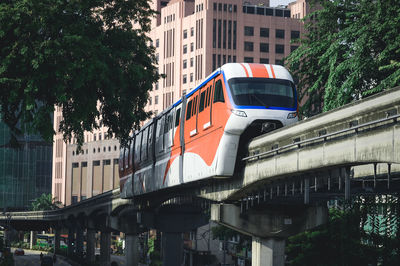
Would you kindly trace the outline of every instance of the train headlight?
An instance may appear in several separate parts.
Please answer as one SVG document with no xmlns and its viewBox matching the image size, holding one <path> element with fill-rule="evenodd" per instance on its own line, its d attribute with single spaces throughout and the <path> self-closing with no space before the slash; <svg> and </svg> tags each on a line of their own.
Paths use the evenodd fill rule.
<svg viewBox="0 0 400 266">
<path fill-rule="evenodd" d="M 235 109 L 231 109 L 231 112 L 236 115 L 240 117 L 247 117 L 247 114 L 243 111 Z"/>
<path fill-rule="evenodd" d="M 292 112 L 288 114 L 287 119 L 292 119 L 297 117 L 297 112 Z"/>
</svg>

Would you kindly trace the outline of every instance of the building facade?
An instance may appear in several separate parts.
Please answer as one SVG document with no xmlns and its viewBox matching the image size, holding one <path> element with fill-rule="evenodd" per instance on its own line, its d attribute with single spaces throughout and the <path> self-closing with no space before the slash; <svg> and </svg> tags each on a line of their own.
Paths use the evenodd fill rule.
<svg viewBox="0 0 400 266">
<path fill-rule="evenodd" d="M 76 139 L 72 138 L 71 142 L 67 143 L 63 140 L 63 133 L 58 131 L 59 125 L 62 118 L 62 109 L 56 106 L 54 116 L 54 130 L 57 132 L 54 138 L 53 147 L 52 189 L 53 196 L 65 205 L 69 205 L 102 193 L 119 187 L 118 163 L 119 151 L 119 141 L 111 136 L 108 136 L 106 127 L 102 126 L 98 129 L 84 133 L 84 143 L 80 151 L 77 150 Z"/>
<path fill-rule="evenodd" d="M 291 41 L 299 38 L 304 30 L 303 23 L 299 20 L 307 14 L 309 7 L 306 0 L 298 0 L 286 6 L 270 7 L 268 0 L 232 0 L 228 1 L 218 0 L 179 0 L 163 1 L 154 1 L 154 8 L 161 13 L 152 23 L 152 29 L 150 36 L 156 49 L 156 56 L 158 60 L 159 72 L 165 74 L 165 78 L 160 80 L 154 87 L 150 95 L 147 111 L 152 111 L 156 114 L 166 108 L 196 86 L 217 68 L 226 63 L 233 62 L 247 62 L 277 64 L 282 64 L 285 57 L 299 46 Z"/>
<path fill-rule="evenodd" d="M 306 0 L 298 0 L 288 6 L 269 7 L 269 0 L 154 0 L 152 4 L 153 9 L 158 11 L 159 15 L 152 20 L 150 36 L 156 49 L 156 57 L 158 61 L 159 72 L 166 76 L 153 86 L 145 111 L 152 111 L 156 114 L 166 108 L 196 86 L 215 69 L 226 63 L 233 62 L 250 62 L 259 63 L 282 64 L 285 57 L 298 46 L 291 41 L 300 37 L 304 29 L 300 19 L 308 13 Z M 62 133 L 57 131 L 62 117 L 62 110 L 56 106 L 54 118 L 54 129 L 57 133 L 54 140 L 53 150 L 52 187 L 53 196 L 66 205 L 70 204 L 119 187 L 118 167 L 119 147 L 119 142 L 107 135 L 107 128 L 103 127 L 92 132 L 86 132 L 82 151 L 77 153 L 77 146 L 74 140 L 68 144 L 64 142 Z"/>
<path fill-rule="evenodd" d="M 0 122 L 0 211 L 23 210 L 30 210 L 32 201 L 44 193 L 46 194 L 51 193 L 52 144 L 44 141 L 37 135 L 24 135 L 17 138 L 19 147 L 10 146 L 11 133 L 6 123 Z"/>
</svg>

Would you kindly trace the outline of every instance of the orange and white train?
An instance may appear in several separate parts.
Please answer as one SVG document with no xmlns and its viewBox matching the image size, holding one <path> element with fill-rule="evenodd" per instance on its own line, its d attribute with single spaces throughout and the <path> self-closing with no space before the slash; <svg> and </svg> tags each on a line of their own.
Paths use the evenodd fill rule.
<svg viewBox="0 0 400 266">
<path fill-rule="evenodd" d="M 121 198 L 127 198 L 196 181 L 212 178 L 231 177 L 237 169 L 240 155 L 245 149 L 249 139 L 274 129 L 294 123 L 298 120 L 298 111 L 297 94 L 292 77 L 284 67 L 276 65 L 239 63 L 228 63 L 216 70 L 199 85 L 171 106 L 145 124 L 140 131 L 135 132 L 129 145 L 120 151 L 119 167 Z"/>
</svg>

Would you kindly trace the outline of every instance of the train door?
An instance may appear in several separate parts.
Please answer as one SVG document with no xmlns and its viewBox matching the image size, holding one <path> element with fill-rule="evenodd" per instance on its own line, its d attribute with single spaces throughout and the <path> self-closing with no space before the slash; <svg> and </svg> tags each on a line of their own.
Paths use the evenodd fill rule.
<svg viewBox="0 0 400 266">
<path fill-rule="evenodd" d="M 197 124 L 197 119 L 198 99 L 198 91 L 196 91 L 193 95 L 192 94 L 188 100 L 188 101 L 186 109 L 185 126 L 185 137 L 184 135 L 185 140 L 185 144 L 191 142 L 198 133 Z M 185 148 L 189 150 L 189 147 Z"/>
<path fill-rule="evenodd" d="M 198 128 L 200 132 L 208 130 L 211 126 L 212 125 L 211 118 L 211 102 L 213 90 L 213 85 L 214 79 L 210 80 L 205 86 L 202 87 L 199 93 L 200 97 L 199 103 L 198 118 Z"/>
<path fill-rule="evenodd" d="M 211 118 L 213 125 L 214 125 L 218 128 L 222 128 L 222 131 L 228 119 L 230 114 L 230 110 L 228 110 L 227 105 L 227 101 L 226 103 L 227 95 L 225 94 L 226 88 L 225 90 L 224 80 L 222 75 L 218 75 L 215 79 L 213 94 L 212 101 L 212 118 Z"/>
</svg>

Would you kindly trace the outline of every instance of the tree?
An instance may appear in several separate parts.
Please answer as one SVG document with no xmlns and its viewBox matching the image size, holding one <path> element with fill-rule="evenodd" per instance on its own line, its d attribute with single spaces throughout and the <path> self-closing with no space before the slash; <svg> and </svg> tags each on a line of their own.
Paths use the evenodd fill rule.
<svg viewBox="0 0 400 266">
<path fill-rule="evenodd" d="M 328 1 L 318 0 L 313 2 L 321 8 L 304 19 L 306 32 L 300 42 L 299 48 L 289 55 L 287 59 L 288 68 L 296 75 L 299 81 L 300 97 L 304 99 L 305 103 L 301 111 L 306 116 L 312 115 L 321 111 L 327 111 L 338 107 L 350 102 L 395 86 L 400 85 L 400 9 L 399 2 L 394 0 L 377 0 L 373 2 L 365 0 L 334 0 Z"/>
<path fill-rule="evenodd" d="M 53 210 L 59 209 L 61 206 L 61 202 L 55 200 L 55 198 L 52 198 L 52 195 L 43 193 L 40 197 L 36 198 L 32 204 L 32 210 L 34 211 Z"/>
<path fill-rule="evenodd" d="M 74 134 L 80 147 L 83 142 L 83 133 L 103 125 L 109 128 L 108 135 L 113 133 L 125 144 L 133 127 L 139 128 L 139 123 L 151 115 L 143 110 L 148 98 L 148 92 L 160 77 L 157 71 L 154 49 L 147 34 L 150 29 L 150 19 L 155 13 L 146 0 L 83 0 L 79 1 L 45 0 L 40 1 L 26 0 L 6 0 L 0 2 L 0 102 L 2 118 L 16 136 L 26 129 L 33 132 L 39 132 L 46 140 L 51 141 L 54 134 L 52 116 L 55 106 L 62 108 L 63 119 L 58 127 L 63 133 L 65 140 L 69 140 Z"/>
</svg>

